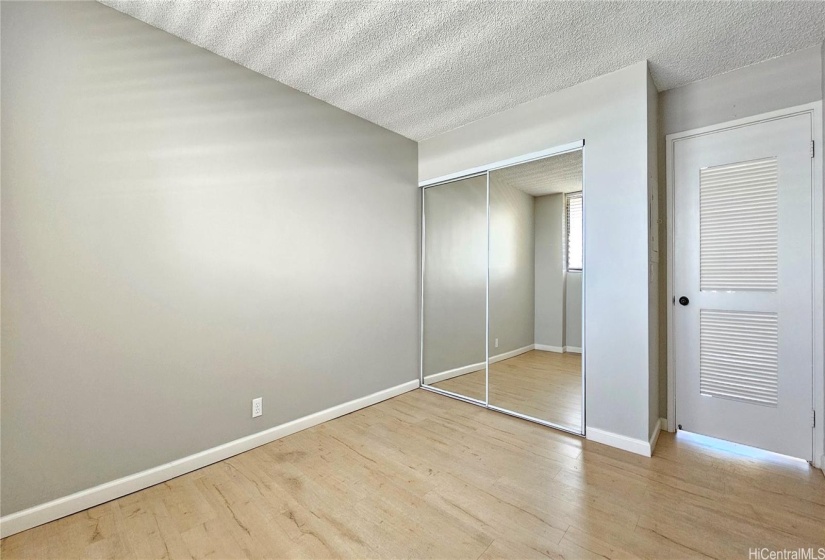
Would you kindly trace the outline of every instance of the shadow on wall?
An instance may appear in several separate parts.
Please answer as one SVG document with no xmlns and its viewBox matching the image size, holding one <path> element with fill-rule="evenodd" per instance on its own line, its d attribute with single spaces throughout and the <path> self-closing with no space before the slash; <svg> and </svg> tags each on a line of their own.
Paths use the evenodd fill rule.
<svg viewBox="0 0 825 560">
<path fill-rule="evenodd" d="M 2 3 L 3 128 L 2 209 L 2 511 L 4 515 L 145 469 L 416 378 L 417 374 L 417 144 L 96 3 Z M 254 421 L 249 417 L 250 398 L 264 397 L 264 416 Z"/>
</svg>

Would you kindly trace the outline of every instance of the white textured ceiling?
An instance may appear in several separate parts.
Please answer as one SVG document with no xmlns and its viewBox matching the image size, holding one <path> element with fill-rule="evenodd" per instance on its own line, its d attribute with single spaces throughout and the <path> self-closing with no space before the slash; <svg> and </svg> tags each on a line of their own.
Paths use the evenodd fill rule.
<svg viewBox="0 0 825 560">
<path fill-rule="evenodd" d="M 650 60 L 654 81 L 661 91 L 817 44 L 825 38 L 825 2 L 695 2 L 691 1 L 635 2 L 596 1 L 578 2 L 384 0 L 378 1 L 165 1 L 101 0 L 103 3 L 329 103 L 413 139 L 424 139 L 644 59 Z"/>
<path fill-rule="evenodd" d="M 541 196 L 550 194 L 582 191 L 583 169 L 583 162 L 581 150 L 566 153 L 492 171 L 490 175 L 491 184 L 502 184 L 522 191 L 533 196 Z"/>
</svg>

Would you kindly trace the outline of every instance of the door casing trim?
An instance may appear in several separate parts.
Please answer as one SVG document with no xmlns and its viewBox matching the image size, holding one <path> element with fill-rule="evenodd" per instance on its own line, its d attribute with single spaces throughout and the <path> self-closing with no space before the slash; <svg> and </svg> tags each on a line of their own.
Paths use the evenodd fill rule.
<svg viewBox="0 0 825 560">
<path fill-rule="evenodd" d="M 810 114 L 812 121 L 812 137 L 816 143 L 812 169 L 813 205 L 813 296 L 814 308 L 813 341 L 813 401 L 812 406 L 816 416 L 816 425 L 812 432 L 812 465 L 825 470 L 825 390 L 825 316 L 823 312 L 825 259 L 823 252 L 823 161 L 822 100 L 810 103 L 686 131 L 666 135 L 666 176 L 667 276 L 667 423 L 667 431 L 672 432 L 676 430 L 675 412 L 676 408 L 673 316 L 674 280 L 674 240 L 673 221 L 675 214 L 673 163 L 674 146 L 677 141 L 722 131 L 802 114 Z"/>
</svg>

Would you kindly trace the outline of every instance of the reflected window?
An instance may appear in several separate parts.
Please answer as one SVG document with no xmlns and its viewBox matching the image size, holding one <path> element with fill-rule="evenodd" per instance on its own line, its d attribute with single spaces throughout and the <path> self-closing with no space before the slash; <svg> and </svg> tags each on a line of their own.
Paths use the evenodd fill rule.
<svg viewBox="0 0 825 560">
<path fill-rule="evenodd" d="M 568 271 L 581 271 L 583 266 L 582 200 L 582 192 L 569 193 L 566 198 L 566 266 Z"/>
</svg>

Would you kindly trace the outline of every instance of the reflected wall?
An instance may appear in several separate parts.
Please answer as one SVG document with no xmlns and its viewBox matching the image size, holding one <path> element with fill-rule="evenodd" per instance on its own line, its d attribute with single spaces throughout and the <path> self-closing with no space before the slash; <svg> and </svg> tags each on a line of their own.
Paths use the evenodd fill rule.
<svg viewBox="0 0 825 560">
<path fill-rule="evenodd" d="M 481 401 L 486 400 L 486 349 L 485 344 L 486 322 L 487 259 L 487 175 L 480 175 L 427 188 L 423 192 L 424 227 L 423 288 L 423 383 L 469 398 Z"/>
</svg>

